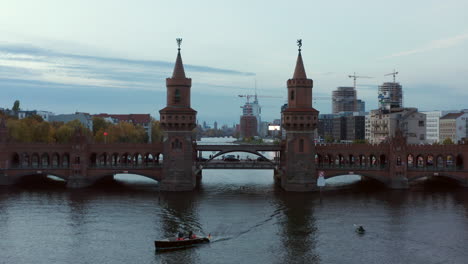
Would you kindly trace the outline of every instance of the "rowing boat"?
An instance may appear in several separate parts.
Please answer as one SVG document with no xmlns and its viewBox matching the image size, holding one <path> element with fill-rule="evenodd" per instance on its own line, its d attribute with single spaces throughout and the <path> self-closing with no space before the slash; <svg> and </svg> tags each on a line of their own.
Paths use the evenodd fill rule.
<svg viewBox="0 0 468 264">
<path fill-rule="evenodd" d="M 209 243 L 210 241 L 210 237 L 202 237 L 198 238 L 181 240 L 178 240 L 174 238 L 154 241 L 156 250 L 166 250 L 184 248 L 191 247 L 195 246 L 199 244 Z"/>
</svg>

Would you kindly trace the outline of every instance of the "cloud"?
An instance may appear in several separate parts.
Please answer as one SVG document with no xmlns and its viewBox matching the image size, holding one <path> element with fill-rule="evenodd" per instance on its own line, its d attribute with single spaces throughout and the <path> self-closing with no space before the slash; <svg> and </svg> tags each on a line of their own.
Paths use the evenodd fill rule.
<svg viewBox="0 0 468 264">
<path fill-rule="evenodd" d="M 457 36 L 445 39 L 437 40 L 432 41 L 425 45 L 421 47 L 414 49 L 400 52 L 394 53 L 388 56 L 383 57 L 382 59 L 387 59 L 397 57 L 406 56 L 414 54 L 426 52 L 437 49 L 448 48 L 459 44 L 463 42 L 468 39 L 468 33 L 464 33 L 466 34 L 457 35 Z"/>
<path fill-rule="evenodd" d="M 148 60 L 138 60 L 69 54 L 41 48 L 25 45 L 0 44 L 0 79 L 11 79 L 37 81 L 45 83 L 54 83 L 72 87 L 81 86 L 95 86 L 99 87 L 148 90 L 158 90 L 165 91 L 165 79 L 171 75 L 175 62 Z M 196 65 L 185 64 L 185 69 L 189 76 L 195 80 L 214 85 L 231 85 L 239 87 L 247 87 L 247 77 L 256 75 L 253 73 Z"/>
</svg>

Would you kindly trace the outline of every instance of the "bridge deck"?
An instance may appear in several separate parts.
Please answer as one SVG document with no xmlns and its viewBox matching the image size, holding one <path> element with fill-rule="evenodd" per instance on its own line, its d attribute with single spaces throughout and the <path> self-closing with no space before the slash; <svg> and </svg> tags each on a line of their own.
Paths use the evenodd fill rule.
<svg viewBox="0 0 468 264">
<path fill-rule="evenodd" d="M 196 145 L 196 150 L 201 151 L 237 151 L 241 152 L 246 151 L 280 151 L 281 149 L 282 148 L 278 145 L 268 144 L 261 145 L 255 144 L 250 145 L 248 144 L 242 144 L 238 145 Z"/>
<path fill-rule="evenodd" d="M 200 165 L 202 169 L 275 169 L 278 165 L 270 162 L 266 162 L 244 161 L 235 162 L 217 161 L 212 161 L 210 162 L 199 162 L 198 164 L 200 168 Z"/>
</svg>

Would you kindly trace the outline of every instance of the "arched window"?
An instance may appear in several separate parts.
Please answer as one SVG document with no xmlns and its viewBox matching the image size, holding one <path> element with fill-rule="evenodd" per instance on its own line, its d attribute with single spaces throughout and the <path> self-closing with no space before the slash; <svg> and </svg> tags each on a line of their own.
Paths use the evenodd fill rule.
<svg viewBox="0 0 468 264">
<path fill-rule="evenodd" d="M 294 100 L 295 96 L 295 92 L 293 91 L 291 91 L 290 96 L 290 100 Z"/>
<path fill-rule="evenodd" d="M 182 142 L 178 140 L 180 139 L 176 139 L 172 142 L 171 147 L 172 145 L 172 149 L 182 149 Z"/>
<path fill-rule="evenodd" d="M 396 162 L 397 166 L 401 166 L 402 165 L 401 158 L 400 156 L 397 156 L 397 158 Z"/>
<path fill-rule="evenodd" d="M 181 97 L 179 89 L 177 89 L 175 90 L 174 99 L 174 103 L 179 103 L 181 101 Z"/>
</svg>

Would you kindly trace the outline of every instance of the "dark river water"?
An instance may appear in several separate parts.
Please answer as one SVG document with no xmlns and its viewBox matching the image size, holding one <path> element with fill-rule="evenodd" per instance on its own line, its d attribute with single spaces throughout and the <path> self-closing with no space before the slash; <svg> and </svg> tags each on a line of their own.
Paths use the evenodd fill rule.
<svg viewBox="0 0 468 264">
<path fill-rule="evenodd" d="M 274 186 L 272 171 L 253 171 L 205 170 L 201 187 L 193 192 L 175 193 L 159 193 L 157 183 L 135 175 L 119 175 L 116 182 L 99 184 L 89 189 L 67 190 L 61 182 L 43 181 L 0 189 L 0 263 L 257 263 L 468 263 L 468 190 L 441 183 L 422 183 L 404 191 L 392 191 L 370 182 L 349 184 L 344 189 L 324 190 L 321 196 L 317 193 L 287 193 Z M 194 230 L 198 234 L 212 234 L 212 243 L 193 248 L 161 253 L 155 252 L 153 240 L 174 236 L 178 231 Z M 355 234 L 355 224 L 364 225 L 367 231 L 364 235 Z M 344 176 L 331 184 L 349 182 L 350 177 Z"/>
</svg>

